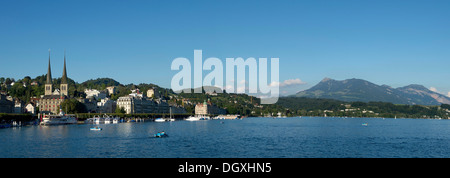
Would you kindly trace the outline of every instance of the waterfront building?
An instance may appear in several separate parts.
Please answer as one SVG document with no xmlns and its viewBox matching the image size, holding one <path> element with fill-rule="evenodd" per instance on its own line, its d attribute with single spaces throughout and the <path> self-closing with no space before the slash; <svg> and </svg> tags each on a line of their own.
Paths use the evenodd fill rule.
<svg viewBox="0 0 450 178">
<path fill-rule="evenodd" d="M 40 104 L 39 111 L 45 113 L 52 113 L 54 114 L 59 113 L 60 105 L 64 100 L 68 99 L 68 82 L 66 68 L 66 58 L 64 53 L 64 61 L 63 74 L 61 80 L 60 88 L 53 91 L 52 86 L 51 66 L 50 63 L 50 50 L 49 52 L 48 69 L 46 81 L 45 86 L 45 95 L 41 98 L 39 102 Z"/>
<path fill-rule="evenodd" d="M 117 101 L 117 107 L 119 108 L 123 108 L 126 112 L 126 114 L 145 113 L 169 113 L 169 107 L 168 103 L 161 99 L 154 99 L 144 98 L 139 92 L 139 90 L 133 90 L 131 94 L 127 96 L 119 97 Z"/>
<path fill-rule="evenodd" d="M 195 114 L 198 115 L 215 115 L 226 114 L 226 110 L 218 107 L 217 106 L 213 104 L 208 101 L 208 104 L 205 100 L 204 103 L 200 103 L 196 104 L 195 109 Z"/>
</svg>

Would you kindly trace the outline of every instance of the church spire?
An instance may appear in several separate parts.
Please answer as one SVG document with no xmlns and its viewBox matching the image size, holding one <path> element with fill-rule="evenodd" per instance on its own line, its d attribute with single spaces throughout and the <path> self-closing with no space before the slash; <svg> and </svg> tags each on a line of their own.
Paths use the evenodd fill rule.
<svg viewBox="0 0 450 178">
<path fill-rule="evenodd" d="M 52 79 L 51 72 L 50 57 L 50 48 L 49 51 L 49 59 L 48 68 L 47 77 L 45 85 L 45 95 L 52 95 Z"/>
<path fill-rule="evenodd" d="M 66 50 L 64 50 L 64 65 L 62 78 L 61 80 L 61 84 L 68 84 L 67 78 L 66 65 Z"/>
<path fill-rule="evenodd" d="M 50 61 L 50 48 L 49 50 L 49 57 L 48 66 L 48 70 L 47 75 L 46 84 L 52 84 L 51 68 Z"/>
</svg>

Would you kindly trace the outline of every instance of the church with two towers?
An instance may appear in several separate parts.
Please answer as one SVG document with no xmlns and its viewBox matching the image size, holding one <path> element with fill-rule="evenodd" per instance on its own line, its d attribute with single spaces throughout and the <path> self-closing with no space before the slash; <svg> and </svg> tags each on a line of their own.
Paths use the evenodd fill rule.
<svg viewBox="0 0 450 178">
<path fill-rule="evenodd" d="M 40 105 L 39 109 L 41 113 L 49 113 L 56 114 L 60 113 L 60 105 L 64 100 L 69 99 L 68 92 L 68 82 L 66 68 L 66 56 L 64 53 L 64 63 L 63 72 L 61 80 L 60 88 L 58 89 L 53 90 L 52 76 L 51 73 L 50 56 L 50 52 L 49 50 L 49 55 L 48 68 L 45 85 L 45 94 L 40 100 Z"/>
</svg>

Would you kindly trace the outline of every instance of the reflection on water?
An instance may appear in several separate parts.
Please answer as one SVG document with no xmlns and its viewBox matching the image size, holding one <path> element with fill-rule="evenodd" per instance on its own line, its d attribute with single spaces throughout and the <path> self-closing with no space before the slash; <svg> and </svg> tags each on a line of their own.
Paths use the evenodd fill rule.
<svg viewBox="0 0 450 178">
<path fill-rule="evenodd" d="M 32 126 L 19 128 L 0 129 L 0 157 L 165 157 L 328 157 L 450 157 L 450 120 L 396 119 L 356 118 L 352 119 L 332 118 L 303 118 L 274 119 L 270 118 L 249 118 L 242 120 L 183 121 L 157 123 L 153 122 L 110 124 L 101 124 L 103 131 L 90 131 L 91 125 Z M 165 131 L 170 136 L 165 138 L 153 138 L 154 133 Z M 368 126 L 361 125 L 368 122 Z"/>
</svg>

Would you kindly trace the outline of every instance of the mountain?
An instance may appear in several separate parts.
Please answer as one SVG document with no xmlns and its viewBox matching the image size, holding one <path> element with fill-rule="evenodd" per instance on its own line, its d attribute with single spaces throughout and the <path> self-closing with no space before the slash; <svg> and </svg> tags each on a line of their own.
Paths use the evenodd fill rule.
<svg viewBox="0 0 450 178">
<path fill-rule="evenodd" d="M 450 98 L 444 95 L 432 91 L 421 85 L 414 84 L 403 87 L 393 88 L 387 85 L 378 85 L 362 79 L 350 79 L 339 81 L 328 78 L 324 78 L 321 82 L 307 90 L 299 92 L 294 95 L 298 97 L 319 98 L 325 98 L 346 101 L 359 101 L 366 102 L 375 101 L 390 102 L 396 104 L 408 104 L 431 105 L 450 104 Z"/>
</svg>

